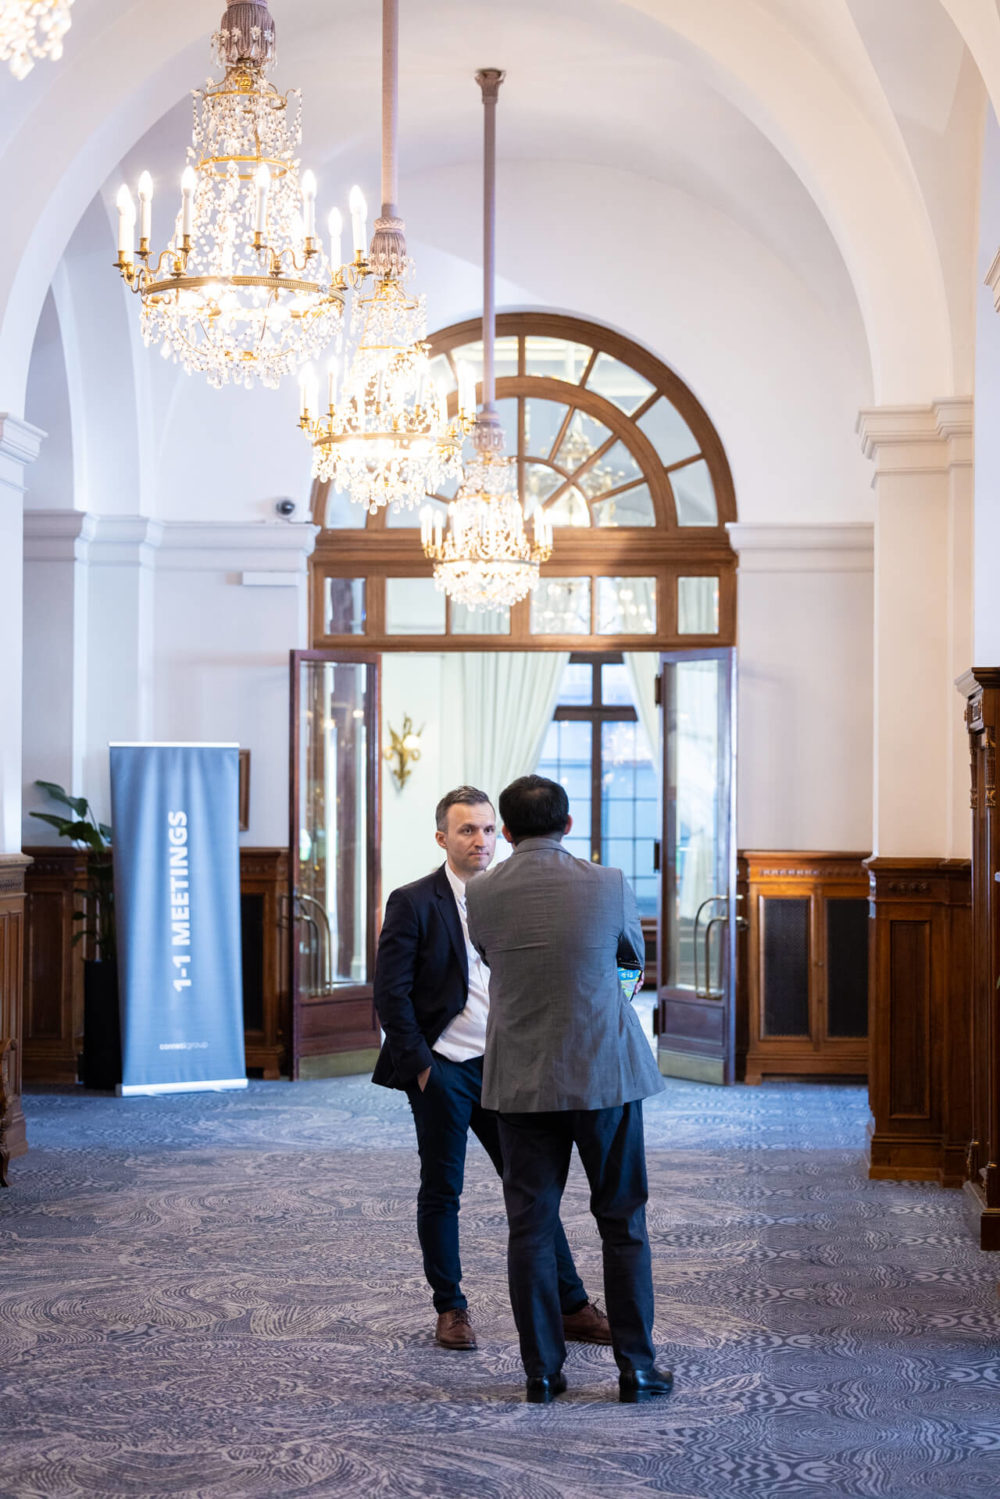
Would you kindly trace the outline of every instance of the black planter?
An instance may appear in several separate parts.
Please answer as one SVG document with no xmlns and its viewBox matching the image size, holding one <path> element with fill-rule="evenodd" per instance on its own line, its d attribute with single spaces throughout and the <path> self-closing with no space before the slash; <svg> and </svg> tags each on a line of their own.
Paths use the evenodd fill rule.
<svg viewBox="0 0 1000 1499">
<path fill-rule="evenodd" d="M 87 1089 L 112 1090 L 121 1082 L 122 1075 L 117 963 L 113 961 L 87 961 L 84 966 L 84 1038 L 82 1082 Z"/>
</svg>

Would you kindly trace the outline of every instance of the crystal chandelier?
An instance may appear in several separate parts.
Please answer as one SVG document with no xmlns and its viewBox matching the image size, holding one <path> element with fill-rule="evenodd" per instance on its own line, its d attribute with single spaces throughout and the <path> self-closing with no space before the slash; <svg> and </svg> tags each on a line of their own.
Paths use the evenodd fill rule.
<svg viewBox="0 0 1000 1499">
<path fill-rule="evenodd" d="M 0 61 L 7 61 L 15 78 L 21 80 L 31 71 L 37 59 L 59 60 L 63 49 L 62 40 L 71 25 L 70 8 L 74 0 L 0 0 Z"/>
<path fill-rule="evenodd" d="M 168 246 L 154 261 L 150 250 L 152 180 L 143 172 L 138 187 L 140 217 L 138 259 L 134 248 L 136 212 L 128 187 L 118 193 L 118 267 L 129 288 L 140 296 L 142 333 L 146 344 L 160 343 L 162 356 L 179 361 L 187 373 L 202 372 L 216 389 L 229 382 L 251 387 L 256 380 L 270 388 L 341 335 L 345 280 L 340 265 L 340 213 L 330 212 L 330 259 L 316 235 L 316 181 L 309 170 L 300 177 L 295 152 L 301 140 L 301 105 L 296 91 L 283 95 L 264 77 L 276 54 L 274 27 L 265 0 L 231 0 L 212 40 L 216 60 L 226 69 L 224 78 L 195 92 L 193 138 L 181 184 L 181 205 Z"/>
<path fill-rule="evenodd" d="M 382 37 L 382 205 L 367 260 L 363 240 L 355 262 L 351 333 L 356 345 L 339 392 L 335 365 L 329 372 L 327 412 L 320 413 L 317 381 L 312 369 L 302 371 L 300 423 L 313 445 L 313 476 L 328 482 L 374 513 L 381 507 L 411 508 L 459 473 L 462 438 L 471 422 L 475 393 L 467 379 L 460 383 L 457 416 L 449 420 L 446 394 L 433 382 L 426 344 L 425 298 L 411 296 L 405 287 L 414 269 L 407 253 L 404 223 L 398 213 L 397 123 L 398 119 L 398 0 L 383 0 Z"/>
<path fill-rule="evenodd" d="M 484 283 L 482 408 L 470 435 L 475 455 L 468 461 L 455 499 L 449 504 L 447 524 L 428 507 L 421 514 L 423 551 L 434 564 L 435 583 L 454 601 L 476 611 L 514 605 L 538 584 L 540 564 L 548 560 L 553 549 L 550 518 L 538 509 L 533 519 L 533 541 L 528 540 L 522 505 L 517 491 L 516 460 L 506 456 L 503 427 L 495 410 L 494 345 L 495 334 L 494 275 L 495 237 L 495 110 L 504 72 L 490 68 L 475 74 L 482 92 L 485 126 L 484 173 Z"/>
</svg>

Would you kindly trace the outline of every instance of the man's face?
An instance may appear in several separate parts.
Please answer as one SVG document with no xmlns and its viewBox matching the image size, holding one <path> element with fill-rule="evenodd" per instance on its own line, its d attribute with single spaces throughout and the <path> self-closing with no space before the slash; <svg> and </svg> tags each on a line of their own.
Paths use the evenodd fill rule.
<svg viewBox="0 0 1000 1499">
<path fill-rule="evenodd" d="M 446 852 L 447 860 L 453 871 L 464 882 L 488 868 L 494 856 L 496 841 L 495 811 L 489 803 L 467 804 L 456 803 L 448 808 L 446 829 L 436 831 L 436 841 Z"/>
</svg>

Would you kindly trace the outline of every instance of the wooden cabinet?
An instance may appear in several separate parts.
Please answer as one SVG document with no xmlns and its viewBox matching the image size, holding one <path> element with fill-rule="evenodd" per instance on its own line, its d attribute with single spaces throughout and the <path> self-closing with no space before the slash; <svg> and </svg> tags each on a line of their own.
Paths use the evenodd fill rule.
<svg viewBox="0 0 1000 1499">
<path fill-rule="evenodd" d="M 747 1036 L 745 1075 L 747 1083 L 759 1083 L 763 1075 L 868 1075 L 868 877 L 861 853 L 746 851 L 739 856 L 739 882 L 746 921 L 746 962 L 741 964 L 737 1030 Z"/>
<path fill-rule="evenodd" d="M 23 1015 L 23 948 L 25 868 L 30 861 L 20 853 L 0 854 L 0 1178 L 5 1178 L 8 1161 L 24 1153 L 27 1148 L 24 1118 L 21 1104 Z"/>
</svg>

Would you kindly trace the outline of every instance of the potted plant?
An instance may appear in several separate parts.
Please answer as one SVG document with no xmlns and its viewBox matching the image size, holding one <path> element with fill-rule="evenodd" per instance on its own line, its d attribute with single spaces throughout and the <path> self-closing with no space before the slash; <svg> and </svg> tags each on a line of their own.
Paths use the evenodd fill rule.
<svg viewBox="0 0 1000 1499">
<path fill-rule="evenodd" d="M 52 826 L 60 836 L 88 851 L 86 884 L 74 893 L 85 898 L 83 907 L 74 913 L 74 921 L 79 923 L 72 942 L 86 941 L 89 949 L 84 966 L 84 1026 L 83 1085 L 100 1089 L 113 1089 L 121 1079 L 121 1054 L 112 855 L 112 829 L 98 820 L 85 797 L 73 797 L 59 784 L 37 779 L 34 784 L 68 811 L 62 814 L 33 811 L 30 815 Z"/>
</svg>

